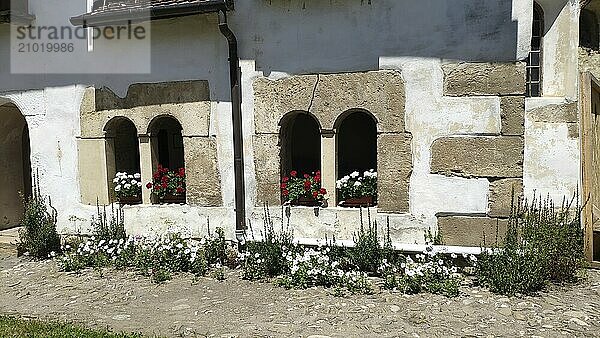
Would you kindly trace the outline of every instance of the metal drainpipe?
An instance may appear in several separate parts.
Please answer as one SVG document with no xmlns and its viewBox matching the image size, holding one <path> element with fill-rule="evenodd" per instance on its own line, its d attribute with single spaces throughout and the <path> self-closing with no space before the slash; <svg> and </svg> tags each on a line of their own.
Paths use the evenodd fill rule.
<svg viewBox="0 0 600 338">
<path fill-rule="evenodd" d="M 241 84 L 240 86 L 241 71 L 239 64 L 237 39 L 227 24 L 227 18 L 226 9 L 221 9 L 218 14 L 219 18 L 219 29 L 228 41 L 229 51 L 230 80 L 232 109 L 233 131 L 234 161 L 235 191 L 236 234 L 236 238 L 238 242 L 238 246 L 244 246 L 245 242 L 246 219 L 245 218 L 245 193 L 244 170 L 243 147 L 242 119 L 241 104 Z"/>
</svg>

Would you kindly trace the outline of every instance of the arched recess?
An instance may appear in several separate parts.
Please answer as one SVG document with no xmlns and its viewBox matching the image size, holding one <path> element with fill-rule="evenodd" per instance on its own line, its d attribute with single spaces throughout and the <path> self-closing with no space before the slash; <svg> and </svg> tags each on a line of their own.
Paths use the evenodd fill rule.
<svg viewBox="0 0 600 338">
<path fill-rule="evenodd" d="M 0 119 L 3 121 L 0 124 L 0 169 L 3 173 L 0 177 L 0 229 L 18 226 L 22 218 L 23 208 L 23 202 L 22 198 L 30 195 L 32 191 L 29 132 L 27 123 L 20 111 L 13 103 L 0 106 Z"/>
<path fill-rule="evenodd" d="M 350 110 L 340 115 L 335 123 L 335 127 L 337 132 L 336 137 L 337 169 L 336 177 L 339 179 L 355 171 L 362 173 L 371 169 L 377 170 L 377 120 L 371 113 L 363 110 Z"/>
<path fill-rule="evenodd" d="M 163 167 L 173 170 L 185 167 L 184 152 L 184 145 L 182 133 L 183 128 L 177 119 L 170 115 L 162 115 L 154 118 L 151 122 L 148 129 L 148 134 L 150 138 L 152 153 L 152 160 L 153 168 L 156 169 L 159 164 Z"/>
<path fill-rule="evenodd" d="M 118 116 L 111 119 L 104 127 L 106 145 L 105 149 L 106 155 L 107 180 L 109 189 L 109 196 L 113 195 L 113 180 L 117 172 L 125 172 L 132 175 L 140 172 L 140 159 L 138 135 L 137 128 L 131 120 L 125 117 Z"/>
<path fill-rule="evenodd" d="M 599 44 L 600 34 L 599 30 L 598 21 L 596 14 L 592 11 L 587 9 L 582 9 L 580 14 L 579 23 L 579 46 L 589 48 L 595 50 L 599 50 Z"/>
<path fill-rule="evenodd" d="M 285 176 L 289 175 L 290 171 L 294 170 L 301 174 L 307 173 L 311 174 L 321 169 L 321 142 L 320 127 L 319 123 L 315 117 L 309 113 L 301 111 L 287 113 L 280 121 L 280 125 L 279 144 L 280 142 L 281 175 Z"/>
</svg>

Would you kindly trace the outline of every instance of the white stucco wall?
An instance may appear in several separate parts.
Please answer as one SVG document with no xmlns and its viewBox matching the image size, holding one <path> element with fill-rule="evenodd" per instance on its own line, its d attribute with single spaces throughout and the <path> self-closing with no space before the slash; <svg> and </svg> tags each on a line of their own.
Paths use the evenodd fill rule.
<svg viewBox="0 0 600 338">
<path fill-rule="evenodd" d="M 438 137 L 469 134 L 497 135 L 500 131 L 500 102 L 498 97 L 446 97 L 442 96 L 443 76 L 440 66 L 445 60 L 474 61 L 511 61 L 525 59 L 529 48 L 532 1 L 462 0 L 455 1 L 429 0 L 408 3 L 394 0 L 378 1 L 313 1 L 288 0 L 260 1 L 238 0 L 229 21 L 239 40 L 242 74 L 245 170 L 248 212 L 254 224 L 261 224 L 262 210 L 254 207 L 255 181 L 252 142 L 254 130 L 254 105 L 252 83 L 258 77 L 280 78 L 297 74 L 323 72 L 348 72 L 383 69 L 400 69 L 406 86 L 406 130 L 412 133 L 413 171 L 410 182 L 410 215 L 373 215 L 382 222 L 390 216 L 396 240 L 410 243 L 423 241 L 423 230 L 436 227 L 437 212 L 486 213 L 489 180 L 456 178 L 430 174 L 430 151 L 432 142 Z M 198 236 L 209 227 L 224 226 L 232 236 L 234 195 L 231 107 L 229 100 L 227 50 L 226 41 L 218 31 L 215 14 L 154 22 L 151 50 L 152 73 L 136 75 L 14 75 L 6 67 L 0 69 L 0 97 L 14 102 L 26 116 L 30 128 L 32 147 L 32 167 L 39 169 L 44 191 L 50 195 L 59 212 L 61 229 L 65 231 L 85 231 L 96 208 L 79 204 L 79 196 L 76 139 L 79 135 L 79 108 L 84 88 L 89 85 L 109 87 L 123 97 L 131 83 L 199 79 L 209 81 L 212 103 L 211 108 L 210 133 L 217 137 L 217 149 L 222 186 L 223 208 L 213 208 L 146 206 L 124 208 L 130 232 L 163 231 L 174 226 Z M 320 236 L 331 232 L 351 237 L 350 218 L 358 218 L 356 211 L 329 209 L 316 216 L 303 209 L 293 210 L 289 219 L 301 237 Z M 42 0 L 30 0 L 32 13 L 49 22 L 63 22 L 65 17 L 81 14 L 83 5 L 77 2 L 65 8 L 48 8 L 41 5 Z M 563 92 L 562 96 L 574 96 L 571 70 L 564 75 L 557 69 L 548 71 L 548 91 Z M 525 146 L 530 152 L 549 139 L 563 137 L 561 128 L 550 132 L 529 125 L 526 137 L 535 141 Z M 574 0 L 561 8 L 558 0 L 546 0 L 556 5 L 561 28 L 572 28 Z M 526 176 L 534 166 L 526 157 L 525 186 L 530 190 L 536 187 L 552 188 L 557 180 Z M 0 57 L 7 59 L 9 28 L 0 25 Z M 126 51 L 99 44 L 100 55 L 118 55 Z M 560 165 L 549 160 L 551 169 L 564 170 Z M 564 37 L 560 31 L 552 32 L 558 38 Z M 573 144 L 563 151 L 571 154 Z"/>
</svg>

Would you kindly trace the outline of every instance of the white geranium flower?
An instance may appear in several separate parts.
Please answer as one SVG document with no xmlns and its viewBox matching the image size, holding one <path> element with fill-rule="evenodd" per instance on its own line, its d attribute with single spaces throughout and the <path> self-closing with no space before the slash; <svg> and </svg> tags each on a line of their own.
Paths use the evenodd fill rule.
<svg viewBox="0 0 600 338">
<path fill-rule="evenodd" d="M 127 175 L 128 180 L 129 179 L 133 179 L 135 177 L 132 175 Z"/>
<path fill-rule="evenodd" d="M 136 173 L 133 175 L 135 179 L 140 179 L 141 177 L 140 173 Z"/>
<path fill-rule="evenodd" d="M 138 182 L 134 179 L 133 180 L 132 179 L 130 183 L 132 184 L 130 185 L 137 185 Z"/>
<path fill-rule="evenodd" d="M 138 187 L 142 187 L 142 182 L 138 182 L 137 185 Z"/>
<path fill-rule="evenodd" d="M 354 184 L 354 186 L 358 186 L 357 187 L 362 185 L 363 184 L 359 181 L 356 181 Z"/>
<path fill-rule="evenodd" d="M 126 189 L 130 189 L 131 188 L 131 184 L 128 183 L 124 185 L 125 190 Z"/>
<path fill-rule="evenodd" d="M 119 183 L 119 178 L 117 177 L 113 179 L 113 183 Z"/>
<path fill-rule="evenodd" d="M 355 171 L 354 172 L 350 174 L 351 179 L 352 178 L 355 178 L 359 176 L 360 174 L 359 172 Z"/>
<path fill-rule="evenodd" d="M 116 187 L 115 185 L 115 191 L 118 192 L 121 190 L 121 185 L 117 185 Z"/>
</svg>

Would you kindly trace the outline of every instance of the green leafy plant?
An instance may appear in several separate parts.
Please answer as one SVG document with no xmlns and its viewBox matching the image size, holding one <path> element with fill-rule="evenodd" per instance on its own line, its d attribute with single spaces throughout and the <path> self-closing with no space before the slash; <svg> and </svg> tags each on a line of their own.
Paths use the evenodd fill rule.
<svg viewBox="0 0 600 338">
<path fill-rule="evenodd" d="M 371 222 L 370 212 L 367 208 L 368 220 L 366 230 L 363 221 L 362 209 L 361 208 L 360 217 L 360 230 L 355 234 L 354 239 L 355 244 L 354 248 L 350 249 L 350 255 L 351 255 L 353 263 L 360 271 L 377 272 L 382 259 L 383 249 L 379 240 L 378 236 L 377 221 Z"/>
<path fill-rule="evenodd" d="M 53 257 L 61 251 L 60 237 L 56 230 L 57 214 L 56 210 L 52 206 L 50 198 L 42 195 L 40 191 L 39 179 L 35 182 L 32 195 L 24 199 L 24 212 L 22 222 L 22 228 L 19 232 L 19 241 L 17 248 L 19 253 L 38 259 L 43 259 Z"/>
<path fill-rule="evenodd" d="M 113 205 L 111 205 L 111 210 L 110 214 L 107 214 L 106 206 L 102 206 L 102 210 L 97 202 L 97 213 L 92 218 L 91 224 L 94 232 L 94 235 L 100 239 L 108 240 L 113 239 L 119 240 L 127 237 L 125 232 L 123 212 L 121 209 L 115 209 Z"/>
<path fill-rule="evenodd" d="M 506 237 L 501 243 L 497 243 L 480 255 L 477 266 L 477 277 L 480 284 L 489 287 L 492 292 L 509 295 L 534 293 L 543 289 L 551 282 L 557 283 L 574 282 L 578 281 L 580 271 L 585 265 L 583 245 L 583 234 L 580 217 L 582 209 L 578 202 L 578 196 L 574 195 L 570 201 L 564 200 L 560 208 L 556 208 L 550 199 L 543 200 L 533 200 L 530 204 L 521 200 L 513 205 L 508 225 Z"/>
<path fill-rule="evenodd" d="M 367 196 L 373 197 L 375 199 L 377 196 L 377 172 L 373 169 L 366 171 L 361 175 L 358 171 L 355 171 L 350 174 L 343 177 L 336 182 L 336 187 L 338 190 L 339 195 L 341 199 L 356 198 Z"/>
<path fill-rule="evenodd" d="M 321 173 L 318 171 L 312 175 L 305 173 L 300 177 L 296 171 L 291 171 L 289 176 L 283 177 L 280 188 L 284 199 L 293 203 L 297 201 L 301 198 L 304 198 L 318 202 L 320 202 L 324 200 L 327 193 L 326 189 L 321 187 Z"/>
<path fill-rule="evenodd" d="M 244 275 L 244 279 L 254 280 L 274 277 L 287 272 L 288 267 L 284 257 L 284 252 L 289 249 L 295 247 L 293 243 L 293 235 L 289 228 L 282 224 L 279 232 L 275 231 L 274 224 L 269 211 L 268 205 L 264 204 L 264 212 L 262 236 L 262 241 L 249 241 L 246 246 L 246 250 L 242 255 Z"/>
</svg>

